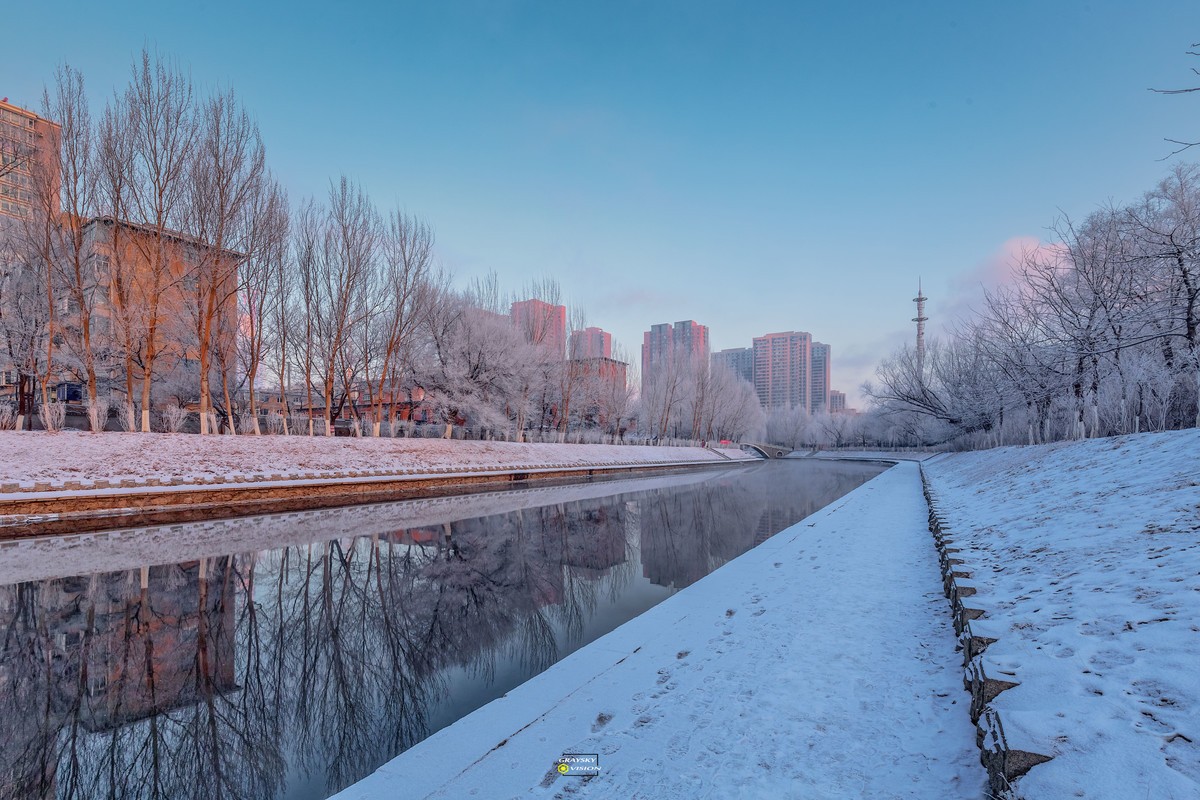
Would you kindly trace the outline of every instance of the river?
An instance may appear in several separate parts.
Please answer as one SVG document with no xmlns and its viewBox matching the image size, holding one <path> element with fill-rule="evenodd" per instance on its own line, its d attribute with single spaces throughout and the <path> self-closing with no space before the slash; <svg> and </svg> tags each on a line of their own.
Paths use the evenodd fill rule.
<svg viewBox="0 0 1200 800">
<path fill-rule="evenodd" d="M 879 464 L 786 459 L 719 469 L 246 518 L 29 542 L 4 548 L 0 570 L 0 797 L 320 800 L 361 778 L 403 751 L 880 473 Z"/>
</svg>

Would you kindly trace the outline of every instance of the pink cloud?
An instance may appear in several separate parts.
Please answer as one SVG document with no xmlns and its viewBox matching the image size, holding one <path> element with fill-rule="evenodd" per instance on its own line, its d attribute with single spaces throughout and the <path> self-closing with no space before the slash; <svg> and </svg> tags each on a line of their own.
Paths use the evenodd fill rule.
<svg viewBox="0 0 1200 800">
<path fill-rule="evenodd" d="M 1019 276 L 1022 259 L 1030 255 L 1044 255 L 1052 258 L 1058 245 L 1030 236 L 1017 236 L 1004 241 L 998 248 L 967 271 L 952 279 L 947 287 L 947 293 L 943 298 L 932 297 L 929 307 L 932 328 L 936 331 L 944 331 L 954 326 L 958 322 L 971 318 L 982 309 L 985 293 L 1016 282 Z"/>
</svg>

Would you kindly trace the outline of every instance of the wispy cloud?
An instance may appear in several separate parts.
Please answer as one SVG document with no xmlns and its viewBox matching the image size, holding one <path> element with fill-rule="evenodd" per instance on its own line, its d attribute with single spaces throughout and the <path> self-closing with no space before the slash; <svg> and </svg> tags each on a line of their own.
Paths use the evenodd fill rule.
<svg viewBox="0 0 1200 800">
<path fill-rule="evenodd" d="M 625 288 L 598 296 L 593 300 L 598 310 L 617 309 L 624 310 L 640 308 L 658 308 L 675 298 L 670 294 L 643 288 Z"/>
<path fill-rule="evenodd" d="M 847 404 L 852 407 L 863 408 L 867 405 L 861 389 L 864 382 L 874 379 L 876 367 L 882 358 L 899 348 L 914 335 L 912 329 L 896 329 L 865 342 L 847 346 L 844 350 L 833 349 L 833 388 L 845 392 L 847 396 Z"/>
<path fill-rule="evenodd" d="M 1031 236 L 1018 236 L 1006 240 L 994 251 L 971 268 L 950 281 L 944 297 L 931 296 L 930 313 L 932 329 L 938 331 L 947 331 L 960 322 L 969 319 L 982 309 L 985 292 L 1013 282 L 1018 274 L 1022 257 L 1034 251 L 1053 248 L 1053 245 Z M 928 295 L 930 287 L 925 287 Z"/>
</svg>

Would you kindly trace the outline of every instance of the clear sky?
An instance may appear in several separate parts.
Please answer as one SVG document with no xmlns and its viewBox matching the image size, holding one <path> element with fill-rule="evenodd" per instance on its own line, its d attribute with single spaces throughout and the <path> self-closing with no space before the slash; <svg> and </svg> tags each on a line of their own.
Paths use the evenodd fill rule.
<svg viewBox="0 0 1200 800">
<path fill-rule="evenodd" d="M 97 104 L 126 80 L 132 57 L 145 43 L 179 60 L 200 87 L 233 86 L 260 123 L 272 166 L 296 200 L 324 189 L 340 173 L 363 183 L 378 201 L 424 215 L 436 229 L 440 256 L 461 282 L 494 268 L 508 289 L 547 274 L 635 357 L 650 324 L 693 318 L 710 327 L 713 349 L 749 345 L 753 335 L 803 329 L 833 346 L 833 385 L 854 396 L 878 359 L 912 333 L 913 291 L 922 277 L 934 328 L 965 308 L 1022 242 L 1036 242 L 1060 213 L 1082 216 L 1109 200 L 1126 201 L 1153 187 L 1169 167 L 1167 137 L 1200 139 L 1200 94 L 1161 97 L 1146 89 L 1200 84 L 1186 50 L 1200 38 L 1200 3 L 1111 0 L 1035 2 L 549 2 L 54 2 L 8 3 L 0 52 L 0 95 L 36 109 L 57 64 L 79 67 Z"/>
</svg>

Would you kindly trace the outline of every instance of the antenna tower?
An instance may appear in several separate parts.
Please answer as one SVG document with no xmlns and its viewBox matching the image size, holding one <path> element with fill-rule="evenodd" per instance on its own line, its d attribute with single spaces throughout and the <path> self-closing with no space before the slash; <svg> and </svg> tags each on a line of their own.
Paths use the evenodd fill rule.
<svg viewBox="0 0 1200 800">
<path fill-rule="evenodd" d="M 925 315 L 925 302 L 928 298 L 922 292 L 920 279 L 919 279 L 917 296 L 913 300 L 917 307 L 917 316 L 911 320 L 916 323 L 916 356 L 919 375 L 923 375 L 923 364 L 925 352 L 924 337 L 924 328 L 925 322 L 929 320 Z"/>
</svg>

